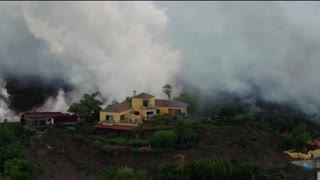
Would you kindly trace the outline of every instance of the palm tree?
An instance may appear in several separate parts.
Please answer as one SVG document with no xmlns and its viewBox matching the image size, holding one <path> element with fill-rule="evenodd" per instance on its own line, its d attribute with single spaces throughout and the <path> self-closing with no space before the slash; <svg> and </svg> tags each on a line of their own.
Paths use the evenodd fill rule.
<svg viewBox="0 0 320 180">
<path fill-rule="evenodd" d="M 172 86 L 169 84 L 167 84 L 162 87 L 163 88 L 163 92 L 168 96 L 169 100 L 171 100 Z"/>
<path fill-rule="evenodd" d="M 85 93 L 87 94 L 84 94 L 80 101 L 72 104 L 71 105 L 67 111 L 70 112 L 74 113 L 80 116 L 80 118 L 83 118 L 87 120 L 91 121 L 98 117 L 99 113 L 102 108 L 100 107 L 102 104 L 102 102 L 96 98 L 99 93 L 98 92 L 91 94 L 92 95 Z"/>
</svg>

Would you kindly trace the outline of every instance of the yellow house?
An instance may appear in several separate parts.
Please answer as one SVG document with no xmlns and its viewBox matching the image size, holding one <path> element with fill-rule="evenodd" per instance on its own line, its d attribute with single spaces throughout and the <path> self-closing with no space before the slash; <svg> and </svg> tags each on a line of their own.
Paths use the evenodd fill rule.
<svg viewBox="0 0 320 180">
<path fill-rule="evenodd" d="M 99 127 L 102 125 L 107 126 L 128 126 L 135 127 L 142 123 L 151 119 L 153 115 L 158 114 L 168 114 L 173 117 L 176 116 L 178 117 L 187 114 L 187 108 L 188 104 L 179 101 L 171 100 L 155 99 L 154 96 L 143 92 L 137 95 L 135 90 L 133 96 L 131 102 L 123 102 L 114 106 L 108 107 L 100 112 Z"/>
</svg>

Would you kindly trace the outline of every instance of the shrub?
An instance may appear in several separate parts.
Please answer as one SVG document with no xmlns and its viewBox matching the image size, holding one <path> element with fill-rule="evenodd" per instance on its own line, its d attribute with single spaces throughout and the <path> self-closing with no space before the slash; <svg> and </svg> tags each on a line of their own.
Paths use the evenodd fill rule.
<svg viewBox="0 0 320 180">
<path fill-rule="evenodd" d="M 196 160 L 186 165 L 184 170 L 187 176 L 191 179 L 229 179 L 229 178 L 231 174 L 231 167 L 229 163 L 229 162 L 222 160 L 202 159 L 198 160 Z"/>
<path fill-rule="evenodd" d="M 127 144 L 134 147 L 140 147 L 146 145 L 147 145 L 151 142 L 150 141 L 149 139 L 130 139 Z"/>
<path fill-rule="evenodd" d="M 175 122 L 175 124 L 174 129 L 178 137 L 178 142 L 181 143 L 193 142 L 197 140 L 201 124 L 199 122 L 195 121 L 195 122 L 184 120 L 179 120 Z"/>
<path fill-rule="evenodd" d="M 4 163 L 4 174 L 10 176 L 12 180 L 29 180 L 33 179 L 31 176 L 33 165 L 30 160 L 24 159 L 20 159 L 14 158 L 16 159 L 9 160 Z"/>
<path fill-rule="evenodd" d="M 94 142 L 91 146 L 91 147 L 96 148 L 101 148 L 103 145 L 104 144 L 99 141 Z"/>
<path fill-rule="evenodd" d="M 153 116 L 151 120 L 151 121 L 153 124 L 162 122 L 166 124 L 170 123 L 172 120 L 171 116 L 168 114 L 161 114 L 163 115 L 159 114 L 157 114 Z"/>
<path fill-rule="evenodd" d="M 187 178 L 184 172 L 183 166 L 180 165 L 176 163 L 167 163 L 160 166 L 160 179 L 163 180 L 182 180 L 187 179 Z"/>
<path fill-rule="evenodd" d="M 108 167 L 99 175 L 97 179 L 100 180 L 129 180 L 127 179 L 134 180 L 146 180 L 150 179 L 148 176 L 146 171 L 135 171 L 131 168 L 126 167 L 122 168 Z"/>
<path fill-rule="evenodd" d="M 229 103 L 231 104 L 226 104 L 219 108 L 218 111 L 217 115 L 222 116 L 234 116 L 238 114 L 241 114 L 246 113 L 246 109 L 243 105 L 236 103 Z"/>
<path fill-rule="evenodd" d="M 28 128 L 30 129 L 26 129 L 24 133 L 28 136 L 32 136 L 33 135 L 37 132 L 37 129 L 35 128 Z"/>
<path fill-rule="evenodd" d="M 105 140 L 110 144 L 122 144 L 126 142 L 127 141 L 127 137 L 114 137 L 116 138 L 112 138 Z"/>
<path fill-rule="evenodd" d="M 168 147 L 173 146 L 176 142 L 177 140 L 177 136 L 175 132 L 171 130 L 160 130 L 155 132 L 152 137 L 151 142 L 155 147 Z"/>
<path fill-rule="evenodd" d="M 12 127 L 9 123 L 5 122 L 0 124 L 0 147 L 2 146 L 6 146 L 4 145 L 15 142 L 15 134 Z"/>
<path fill-rule="evenodd" d="M 3 170 L 3 166 L 5 162 L 5 161 L 10 160 L 16 158 L 25 158 L 25 154 L 26 154 L 24 149 L 20 143 L 17 142 L 15 143 L 10 144 L 0 147 L 0 166 L 1 170 Z"/>
<path fill-rule="evenodd" d="M 92 122 L 88 122 L 84 120 L 79 120 L 81 121 L 78 121 L 75 125 L 76 132 L 81 134 L 88 135 L 93 133 L 94 131 L 93 124 Z"/>
<path fill-rule="evenodd" d="M 54 124 L 54 127 L 57 128 L 62 128 L 66 126 L 61 122 L 58 122 Z"/>
<path fill-rule="evenodd" d="M 236 167 L 232 174 L 234 178 L 243 178 L 250 179 L 252 175 L 259 176 L 266 176 L 267 171 L 260 165 L 256 163 L 247 162 L 247 163 L 240 164 L 238 167 Z"/>
<path fill-rule="evenodd" d="M 251 123 L 254 118 L 254 115 L 250 113 L 246 113 L 248 114 L 239 114 L 233 117 L 232 120 L 236 123 L 242 125 L 248 124 Z"/>
</svg>

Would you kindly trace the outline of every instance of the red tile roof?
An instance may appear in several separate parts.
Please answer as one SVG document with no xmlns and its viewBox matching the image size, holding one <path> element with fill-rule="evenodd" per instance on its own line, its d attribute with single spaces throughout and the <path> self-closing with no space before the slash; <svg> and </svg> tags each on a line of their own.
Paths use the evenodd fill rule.
<svg viewBox="0 0 320 180">
<path fill-rule="evenodd" d="M 131 126 L 119 125 L 109 125 L 97 124 L 93 127 L 101 129 L 108 129 L 123 130 L 132 130 L 136 128 L 135 126 Z"/>
<path fill-rule="evenodd" d="M 132 108 L 131 103 L 132 102 L 125 102 L 127 101 L 120 103 L 112 106 L 110 107 L 105 108 L 107 109 L 101 110 L 104 112 L 122 112 L 128 110 Z"/>
<path fill-rule="evenodd" d="M 135 96 L 133 97 L 135 98 L 150 98 L 154 97 L 154 96 L 143 92 Z"/>
<path fill-rule="evenodd" d="M 188 106 L 188 104 L 186 104 L 186 103 L 174 100 L 167 100 L 159 99 L 155 99 L 155 106 L 158 107 L 168 107 L 183 108 Z"/>
</svg>

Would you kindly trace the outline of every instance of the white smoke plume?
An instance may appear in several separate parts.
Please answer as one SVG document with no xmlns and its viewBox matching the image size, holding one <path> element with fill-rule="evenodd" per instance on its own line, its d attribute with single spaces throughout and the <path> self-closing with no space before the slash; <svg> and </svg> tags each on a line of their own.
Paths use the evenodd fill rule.
<svg viewBox="0 0 320 180">
<path fill-rule="evenodd" d="M 218 91 L 230 92 L 245 97 L 261 96 L 266 101 L 280 103 L 292 103 L 307 113 L 319 113 L 320 99 L 318 93 L 320 89 L 320 78 L 318 78 L 320 67 L 320 35 L 320 19 L 319 2 L 158 2 L 158 6 L 165 7 L 168 18 L 168 23 L 164 37 L 175 47 L 181 49 L 183 58 L 181 70 L 178 74 L 181 81 L 199 89 L 204 94 L 213 96 Z"/>
<path fill-rule="evenodd" d="M 320 102 L 318 95 L 320 90 L 318 74 L 320 67 L 319 55 L 320 3 L 316 2 L 1 2 L 0 11 L 0 74 L 34 75 L 48 78 L 61 77 L 75 87 L 72 92 L 59 94 L 46 102 L 57 109 L 65 109 L 65 105 L 80 98 L 83 93 L 91 93 L 98 90 L 109 101 L 113 100 L 122 101 L 126 96 L 130 96 L 133 90 L 149 92 L 157 96 L 162 96 L 161 87 L 166 83 L 181 85 L 185 84 L 198 88 L 203 94 L 213 96 L 218 92 L 224 91 L 245 97 L 252 96 L 259 96 L 270 102 L 291 103 L 309 113 L 318 113 Z"/>
<path fill-rule="evenodd" d="M 44 105 L 37 109 L 36 110 L 36 111 L 43 112 L 49 111 L 54 112 L 66 112 L 69 107 L 69 103 L 66 102 L 67 98 L 65 92 L 61 89 L 60 88 L 56 97 L 52 97 L 48 98 L 44 104 Z"/>
<path fill-rule="evenodd" d="M 133 90 L 144 91 L 157 95 L 161 95 L 162 85 L 173 82 L 173 78 L 180 67 L 180 52 L 172 48 L 157 36 L 163 29 L 167 22 L 167 17 L 162 9 L 158 8 L 151 2 L 11 2 L 1 2 L 0 13 L 0 22 L 7 27 L 0 26 L 0 38 L 7 42 L 1 44 L 4 48 L 0 54 L 1 71 L 19 74 L 19 75 L 30 74 L 47 77 L 62 77 L 68 82 L 75 86 L 77 92 L 72 94 L 77 96 L 70 99 L 80 99 L 83 93 L 92 93 L 98 90 L 104 98 L 121 101 L 131 95 Z M 57 97 L 53 97 L 48 100 L 43 110 L 64 110 L 69 101 L 63 100 L 64 94 L 60 91 Z"/>
<path fill-rule="evenodd" d="M 5 82 L 0 79 L 0 122 L 4 122 L 5 118 L 6 119 L 9 121 L 17 121 L 20 119 L 9 109 L 8 105 L 9 101 L 9 94 L 8 94 L 6 89 L 5 88 Z"/>
</svg>

